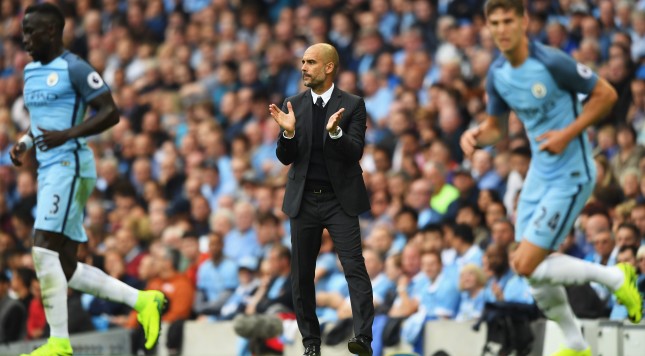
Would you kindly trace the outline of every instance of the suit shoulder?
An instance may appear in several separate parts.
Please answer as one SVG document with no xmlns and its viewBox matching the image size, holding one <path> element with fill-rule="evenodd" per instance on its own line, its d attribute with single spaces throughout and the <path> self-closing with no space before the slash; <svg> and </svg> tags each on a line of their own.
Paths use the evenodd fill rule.
<svg viewBox="0 0 645 356">
<path fill-rule="evenodd" d="M 350 93 L 346 92 L 342 90 L 338 89 L 338 90 L 342 97 L 343 96 L 353 101 L 359 101 L 364 99 L 360 96 Z"/>
</svg>

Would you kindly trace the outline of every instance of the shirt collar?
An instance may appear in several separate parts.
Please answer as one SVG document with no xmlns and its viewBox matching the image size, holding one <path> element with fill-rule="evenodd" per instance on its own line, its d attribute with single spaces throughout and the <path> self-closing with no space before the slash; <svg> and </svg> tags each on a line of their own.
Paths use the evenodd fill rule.
<svg viewBox="0 0 645 356">
<path fill-rule="evenodd" d="M 334 89 L 334 85 L 332 82 L 332 86 L 325 92 L 321 95 L 316 94 L 312 89 L 311 92 L 312 97 L 313 101 L 314 105 L 315 104 L 319 96 L 322 97 L 323 101 L 323 106 L 324 108 L 330 99 Z"/>
</svg>

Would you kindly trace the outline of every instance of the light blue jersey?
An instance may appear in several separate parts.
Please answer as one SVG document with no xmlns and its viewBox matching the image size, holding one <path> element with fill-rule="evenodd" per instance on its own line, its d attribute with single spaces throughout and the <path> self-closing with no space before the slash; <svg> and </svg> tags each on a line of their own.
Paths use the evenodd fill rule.
<svg viewBox="0 0 645 356">
<path fill-rule="evenodd" d="M 512 109 L 524 124 L 533 154 L 528 174 L 519 199 L 516 227 L 516 240 L 525 239 L 547 250 L 557 249 L 593 190 L 596 174 L 589 141 L 584 133 L 571 140 L 561 155 L 539 150 L 540 143 L 536 138 L 550 130 L 562 130 L 576 120 L 581 110 L 578 94 L 590 94 L 598 81 L 597 75 L 587 67 L 576 62 L 562 51 L 534 42 L 529 42 L 529 57 L 516 69 L 502 55 L 492 64 L 488 74 L 487 85 L 488 102 L 487 113 L 499 117 L 505 115 Z"/>
<path fill-rule="evenodd" d="M 548 131 L 563 129 L 572 123 L 581 112 L 581 104 L 577 97 L 578 93 L 589 94 L 593 89 L 598 79 L 597 75 L 589 68 L 575 61 L 562 51 L 532 41 L 529 46 L 529 56 L 523 64 L 515 69 L 501 54 L 491 66 L 487 81 L 488 106 L 487 110 L 490 115 L 501 116 L 513 110 L 525 126 L 533 154 L 528 174 L 550 183 L 558 183 L 578 184 L 592 181 L 595 177 L 591 148 L 587 137 L 583 134 L 570 141 L 564 152 L 558 156 L 538 149 L 540 144 L 535 138 Z"/>
<path fill-rule="evenodd" d="M 96 169 L 93 153 L 88 147 L 84 138 L 71 139 L 60 146 L 44 151 L 35 146 L 38 164 L 38 185 L 36 218 L 34 229 L 58 233 L 78 242 L 88 241 L 82 225 L 85 204 L 95 186 L 96 178 Z M 42 134 L 41 129 L 56 131 L 66 130 L 82 122 L 89 102 L 98 96 L 109 91 L 99 74 L 87 63 L 69 51 L 64 53 L 46 65 L 34 61 L 24 68 L 24 102 L 30 114 L 31 126 L 31 133 L 35 138 Z"/>
<path fill-rule="evenodd" d="M 87 63 L 74 54 L 66 51 L 51 62 L 44 65 L 39 62 L 28 63 L 24 71 L 24 102 L 30 114 L 32 136 L 37 137 L 43 132 L 39 128 L 58 131 L 68 129 L 79 124 L 83 121 L 88 103 L 97 96 L 109 91 L 99 74 Z M 92 151 L 88 147 L 84 138 L 78 138 L 69 141 L 58 147 L 43 151 L 36 147 L 36 157 L 39 163 L 39 170 L 46 169 L 53 165 L 60 165 L 73 169 L 77 176 L 88 178 L 96 178 L 96 170 Z"/>
</svg>

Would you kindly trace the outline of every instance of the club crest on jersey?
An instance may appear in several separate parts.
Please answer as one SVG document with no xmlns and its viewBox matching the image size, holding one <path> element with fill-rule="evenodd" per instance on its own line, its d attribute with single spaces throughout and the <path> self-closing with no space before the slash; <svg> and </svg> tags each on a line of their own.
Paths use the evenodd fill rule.
<svg viewBox="0 0 645 356">
<path fill-rule="evenodd" d="M 534 97 L 540 99 L 546 96 L 547 92 L 545 85 L 539 82 L 538 82 L 534 84 L 533 85 L 531 89 L 531 90 Z"/>
<path fill-rule="evenodd" d="M 99 74 L 98 73 L 94 71 L 89 74 L 87 78 L 87 82 L 91 89 L 98 89 L 102 87 L 103 85 L 103 81 Z"/>
<path fill-rule="evenodd" d="M 59 78 L 56 72 L 52 72 L 47 78 L 47 82 L 46 80 L 47 85 L 51 87 L 56 85 L 58 82 Z"/>
</svg>

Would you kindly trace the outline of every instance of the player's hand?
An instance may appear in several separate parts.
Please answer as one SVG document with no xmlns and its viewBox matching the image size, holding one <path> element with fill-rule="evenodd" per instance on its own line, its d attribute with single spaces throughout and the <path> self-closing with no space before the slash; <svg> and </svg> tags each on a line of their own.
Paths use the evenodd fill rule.
<svg viewBox="0 0 645 356">
<path fill-rule="evenodd" d="M 43 134 L 35 138 L 34 143 L 41 151 L 46 151 L 52 148 L 60 146 L 70 139 L 69 135 L 67 130 L 57 131 L 51 131 L 43 129 L 39 127 Z"/>
<path fill-rule="evenodd" d="M 287 108 L 289 112 L 285 113 L 281 110 L 274 104 L 269 104 L 269 111 L 271 116 L 275 121 L 283 130 L 287 131 L 287 135 L 291 135 L 295 132 L 295 128 L 296 120 L 291 103 L 287 101 Z"/>
<path fill-rule="evenodd" d="M 26 144 L 22 142 L 17 142 L 12 148 L 10 152 L 10 158 L 12 162 L 15 166 L 20 167 L 22 164 L 21 156 L 27 151 L 26 146 Z"/>
<path fill-rule="evenodd" d="M 334 133 L 337 129 L 339 123 L 342 118 L 343 112 L 346 110 L 343 108 L 341 108 L 329 118 L 328 122 L 326 126 L 326 130 L 331 133 Z"/>
<path fill-rule="evenodd" d="M 461 137 L 460 141 L 460 145 L 466 157 L 470 157 L 473 154 L 477 147 L 477 138 L 481 132 L 481 127 L 475 127 L 464 132 Z"/>
<path fill-rule="evenodd" d="M 537 137 L 536 141 L 541 143 L 539 147 L 539 151 L 546 151 L 552 154 L 560 154 L 564 151 L 571 139 L 567 132 L 563 130 L 551 130 Z"/>
</svg>

